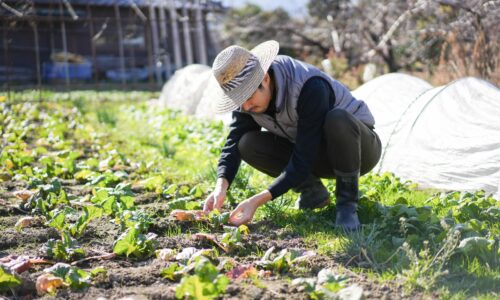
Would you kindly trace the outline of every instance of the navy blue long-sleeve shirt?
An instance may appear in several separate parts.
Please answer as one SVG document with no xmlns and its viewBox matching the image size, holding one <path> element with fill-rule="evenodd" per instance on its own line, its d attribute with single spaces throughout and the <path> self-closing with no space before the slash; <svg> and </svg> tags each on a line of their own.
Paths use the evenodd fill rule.
<svg viewBox="0 0 500 300">
<path fill-rule="evenodd" d="M 298 185 L 307 177 L 311 170 L 314 158 L 318 151 L 321 142 L 323 131 L 323 125 L 326 113 L 334 107 L 335 98 L 329 84 L 325 79 L 318 77 L 313 77 L 306 81 L 299 96 L 297 106 L 298 119 L 296 140 L 294 146 L 289 162 L 283 171 L 268 188 L 271 194 L 273 199 L 285 193 L 290 189 Z M 241 157 L 238 148 L 239 139 L 246 133 L 250 131 L 257 131 L 261 130 L 261 126 L 255 122 L 253 118 L 247 113 L 239 111 L 233 111 L 232 115 L 233 119 L 231 123 L 229 133 L 225 145 L 222 150 L 217 169 L 218 176 L 227 179 L 230 185 L 235 177 L 241 162 Z M 274 117 L 275 103 L 273 98 L 270 103 L 267 113 Z"/>
</svg>

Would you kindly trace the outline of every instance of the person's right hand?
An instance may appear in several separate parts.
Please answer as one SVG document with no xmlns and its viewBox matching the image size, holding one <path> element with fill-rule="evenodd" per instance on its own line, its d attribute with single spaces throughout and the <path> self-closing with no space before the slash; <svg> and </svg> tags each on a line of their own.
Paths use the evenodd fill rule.
<svg viewBox="0 0 500 300">
<path fill-rule="evenodd" d="M 214 209 L 216 209 L 220 210 L 224 203 L 228 186 L 229 185 L 226 179 L 224 178 L 219 178 L 217 181 L 214 191 L 210 193 L 206 199 L 204 204 L 203 211 L 206 213 L 208 213 Z"/>
</svg>

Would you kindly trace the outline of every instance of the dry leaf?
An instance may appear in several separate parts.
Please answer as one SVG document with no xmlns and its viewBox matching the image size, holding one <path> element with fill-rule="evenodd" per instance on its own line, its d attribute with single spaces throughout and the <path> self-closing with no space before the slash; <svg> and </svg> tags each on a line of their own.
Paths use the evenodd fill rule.
<svg viewBox="0 0 500 300">
<path fill-rule="evenodd" d="M 12 176 L 8 173 L 7 173 L 3 172 L 5 173 L 0 173 L 0 181 L 8 181 L 12 179 Z"/>
<path fill-rule="evenodd" d="M 165 249 L 156 250 L 156 257 L 164 261 L 168 261 L 173 259 L 175 258 L 176 252 L 175 250 L 169 248 L 165 248 Z"/>
<path fill-rule="evenodd" d="M 36 220 L 36 218 L 34 217 L 22 217 L 16 222 L 15 227 L 18 231 L 19 230 L 23 228 L 31 226 Z"/>
<path fill-rule="evenodd" d="M 316 256 L 316 253 L 313 251 L 307 250 L 300 253 L 299 256 L 294 259 L 293 259 L 292 263 L 294 263 L 300 261 L 306 260 L 314 256 Z"/>
<path fill-rule="evenodd" d="M 28 190 L 21 190 L 13 193 L 14 196 L 24 201 L 26 201 L 30 199 L 34 193 Z"/>
<path fill-rule="evenodd" d="M 10 255 L 0 259 L 0 265 L 8 269 L 12 272 L 21 273 L 31 268 L 33 264 L 40 264 L 53 263 L 45 259 L 37 258 L 31 258 L 26 255 L 16 256 L 18 255 Z"/>
<path fill-rule="evenodd" d="M 258 277 L 270 277 L 272 274 L 272 272 L 268 270 L 260 270 L 258 273 Z"/>
<path fill-rule="evenodd" d="M 24 255 L 20 256 L 12 255 L 7 256 L 9 257 L 4 258 L 0 261 L 0 265 L 1 265 L 6 268 L 7 268 L 12 272 L 21 273 L 27 270 L 31 267 L 31 264 L 29 256 Z"/>
<path fill-rule="evenodd" d="M 229 278 L 234 280 L 248 278 L 252 276 L 256 276 L 258 275 L 258 271 L 250 264 L 246 264 L 248 265 L 240 265 L 235 267 L 235 268 L 225 274 L 229 277 Z"/>
<path fill-rule="evenodd" d="M 182 261 L 183 260 L 189 260 L 193 254 L 197 252 L 198 251 L 196 248 L 192 247 L 186 247 L 188 248 L 184 248 L 181 252 L 176 255 L 176 260 Z"/>
<path fill-rule="evenodd" d="M 225 252 L 229 252 L 229 249 L 218 241 L 216 238 L 216 236 L 212 234 L 201 233 L 197 233 L 193 235 L 194 238 L 200 240 L 208 240 L 213 242 Z"/>
<path fill-rule="evenodd" d="M 195 239 L 202 240 L 208 240 L 212 241 L 216 240 L 216 239 L 215 235 L 206 233 L 197 233 L 193 235 L 194 240 Z"/>
<path fill-rule="evenodd" d="M 58 288 L 62 286 L 67 286 L 67 285 L 62 278 L 54 276 L 55 275 L 49 274 L 42 274 L 37 278 L 36 285 L 37 292 L 41 294 L 46 293 L 53 293 Z"/>
</svg>

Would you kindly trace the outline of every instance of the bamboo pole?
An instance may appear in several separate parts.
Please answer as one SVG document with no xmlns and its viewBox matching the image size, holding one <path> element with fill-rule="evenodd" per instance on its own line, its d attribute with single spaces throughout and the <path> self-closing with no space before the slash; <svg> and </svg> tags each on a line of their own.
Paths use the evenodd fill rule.
<svg viewBox="0 0 500 300">
<path fill-rule="evenodd" d="M 18 17 L 22 17 L 24 16 L 23 13 L 22 13 L 15 9 L 11 7 L 2 1 L 0 1 L 0 6 L 2 7 L 13 14 Z"/>
<path fill-rule="evenodd" d="M 186 6 L 187 0 L 183 0 L 182 12 L 183 14 L 182 20 L 183 24 L 183 31 L 185 48 L 186 54 L 186 58 L 187 64 L 193 64 L 193 55 L 191 39 L 190 33 L 189 14 L 189 13 Z"/>
<path fill-rule="evenodd" d="M 99 83 L 97 67 L 96 56 L 96 47 L 94 39 L 95 30 L 94 29 L 94 24 L 92 15 L 92 11 L 88 2 L 86 5 L 87 14 L 87 18 L 89 25 L 89 31 L 91 47 L 92 63 L 92 77 L 93 77 L 96 88 L 100 87 L 99 86 Z"/>
<path fill-rule="evenodd" d="M 179 32 L 178 28 L 177 15 L 177 13 L 174 0 L 169 0 L 168 5 L 170 21 L 172 26 L 172 30 L 173 42 L 174 53 L 175 69 L 178 69 L 182 67 L 182 61 L 180 43 Z"/>
<path fill-rule="evenodd" d="M 199 57 L 199 63 L 206 65 L 208 64 L 207 57 L 205 38 L 205 33 L 202 14 L 201 2 L 200 0 L 196 0 L 196 4 L 195 8 L 196 12 L 196 23 L 197 35 L 198 43 L 197 48 L 200 50 L 198 51 Z"/>
<path fill-rule="evenodd" d="M 171 69 L 170 58 L 168 48 L 167 24 L 167 23 L 165 11 L 165 3 L 161 2 L 160 6 L 158 7 L 159 11 L 160 23 L 160 36 L 164 51 L 163 56 L 163 64 L 167 79 L 170 76 L 171 72 L 170 67 Z"/>
<path fill-rule="evenodd" d="M 35 50 L 34 48 L 35 54 L 36 66 L 37 86 L 38 89 L 41 93 L 41 73 L 40 62 L 39 43 L 39 39 L 37 23 L 34 21 L 29 23 L 31 24 L 34 34 L 34 42 Z"/>
<path fill-rule="evenodd" d="M 52 1 L 49 5 L 49 11 L 48 20 L 49 24 L 50 42 L 50 54 L 53 54 L 55 50 L 55 40 L 54 33 L 55 31 L 54 26 L 53 11 L 54 7 Z"/>
<path fill-rule="evenodd" d="M 128 1 L 136 15 L 140 18 L 142 22 L 147 22 L 147 18 L 142 12 L 140 9 L 133 0 L 130 0 Z"/>
<path fill-rule="evenodd" d="M 5 19 L 3 23 L 3 37 L 4 57 L 4 62 L 6 67 L 5 72 L 6 70 L 7 82 L 7 96 L 8 100 L 11 100 L 11 96 L 10 77 L 10 62 L 8 53 L 9 49 L 8 42 L 8 37 L 7 33 L 8 27 L 8 21 Z"/>
<path fill-rule="evenodd" d="M 63 47 L 64 56 L 63 54 L 64 59 L 65 79 L 66 88 L 68 91 L 70 84 L 69 72 L 68 57 L 67 40 L 65 22 L 63 18 L 63 10 L 61 0 L 59 3 L 59 9 L 61 21 L 61 30 Z"/>
<path fill-rule="evenodd" d="M 150 0 L 148 4 L 149 4 L 149 12 L 150 18 L 151 30 L 153 49 L 154 65 L 156 84 L 160 87 L 162 82 L 161 74 L 161 70 L 158 66 L 159 60 L 159 48 L 158 33 L 157 20 L 155 11 L 155 7 L 153 5 L 151 0 Z"/>
<path fill-rule="evenodd" d="M 129 68 L 132 70 L 134 70 L 136 66 L 135 53 L 135 46 L 133 45 L 132 44 L 129 48 L 129 58 L 130 56 L 129 64 Z M 137 12 L 134 10 L 136 9 L 132 9 L 135 13 L 136 14 L 132 14 L 129 12 L 130 15 L 129 20 L 131 19 L 134 24 L 136 23 Z M 136 86 L 137 84 L 137 77 L 133 75 L 132 80 L 133 86 Z M 142 20 L 143 19 L 139 16 L 140 19 Z"/>
<path fill-rule="evenodd" d="M 136 4 L 133 0 L 128 0 L 133 12 L 134 12 L 134 16 L 136 16 L 144 23 L 145 23 L 149 20 L 147 18 L 141 10 Z M 135 55 L 135 51 L 134 46 L 131 46 L 130 49 L 130 65 L 129 65 L 131 69 L 135 69 L 136 65 Z M 133 84 L 136 85 L 137 83 L 137 78 L 134 76 L 132 79 Z M 136 23 L 135 19 L 133 19 L 134 24 Z"/>
<path fill-rule="evenodd" d="M 67 9 L 73 20 L 78 20 L 78 17 L 70 3 L 66 0 L 62 0 Z"/>
<path fill-rule="evenodd" d="M 114 2 L 114 7 L 116 23 L 118 34 L 118 45 L 119 49 L 120 65 L 121 81 L 122 87 L 125 87 L 126 82 L 125 77 L 125 61 L 124 54 L 123 39 L 123 35 L 121 21 L 121 17 L 118 5 L 116 0 Z"/>
<path fill-rule="evenodd" d="M 151 32 L 149 26 L 150 26 L 150 22 L 144 22 L 144 33 L 148 58 L 149 70 L 153 70 L 153 66 L 152 47 L 151 36 Z M 148 71 L 148 77 L 151 90 L 152 89 L 154 88 L 154 77 L 152 73 Z"/>
</svg>

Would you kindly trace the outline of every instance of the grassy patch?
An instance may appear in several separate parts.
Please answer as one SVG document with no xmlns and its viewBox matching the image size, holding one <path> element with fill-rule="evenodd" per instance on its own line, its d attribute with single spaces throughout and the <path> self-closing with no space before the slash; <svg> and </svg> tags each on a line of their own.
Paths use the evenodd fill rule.
<svg viewBox="0 0 500 300">
<path fill-rule="evenodd" d="M 201 121 L 141 100 L 146 100 L 150 94 L 77 92 L 68 100 L 66 94 L 44 92 L 43 96 L 52 100 L 48 103 L 17 104 L 13 101 L 1 103 L 0 124 L 3 146 L 0 158 L 0 173 L 9 175 L 12 181 L 26 182 L 26 188 L 39 192 L 23 208 L 35 215 L 40 215 L 65 238 L 59 244 L 62 252 L 76 249 L 80 236 L 90 239 L 84 232 L 94 219 L 115 224 L 118 233 L 109 240 L 120 241 L 115 254 L 131 260 L 147 260 L 157 246 L 149 229 L 156 226 L 155 234 L 179 240 L 179 248 L 192 246 L 195 233 L 224 234 L 223 228 L 204 223 L 175 225 L 167 217 L 173 208 L 200 209 L 205 196 L 211 191 L 215 181 L 217 160 L 227 132 L 222 123 Z M 253 221 L 260 224 L 247 243 L 231 259 L 252 263 L 262 257 L 271 245 L 286 246 L 286 240 L 298 240 L 312 250 L 351 271 L 364 274 L 373 282 L 387 282 L 403 286 L 406 292 L 448 299 L 492 299 L 498 297 L 500 282 L 500 247 L 498 237 L 500 233 L 500 202 L 481 191 L 472 193 L 456 192 L 443 193 L 432 190 L 419 190 L 415 184 L 403 181 L 395 175 L 369 173 L 361 178 L 359 214 L 363 227 L 360 232 L 346 234 L 334 228 L 335 218 L 335 204 L 316 211 L 301 211 L 293 207 L 297 194 L 291 191 L 260 208 Z M 273 180 L 243 163 L 231 187 L 224 209 L 228 211 L 241 201 L 266 188 Z M 275 249 L 272 260 L 283 279 L 295 279 L 309 274 L 314 268 L 292 263 L 295 252 L 278 252 L 286 249 Z M 91 190 L 85 195 L 68 195 L 60 182 L 74 182 Z M 183 274 L 200 285 L 207 284 L 203 273 Z M 334 203 L 335 180 L 324 180 Z M 23 101 L 34 97 L 33 93 L 21 93 L 14 100 Z M 136 202 L 132 187 L 145 197 Z M 197 267 L 211 271 L 212 266 L 204 262 Z M 226 255 L 215 246 L 216 257 Z M 253 284 L 262 284 L 254 276 Z M 22 247 L 8 251 L 23 251 Z M 1 183 L 0 191 L 7 191 Z M 286 268 L 278 267 L 286 261 Z M 0 224 L 0 230 L 8 228 Z"/>
</svg>

